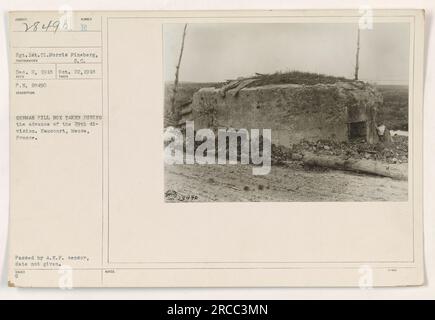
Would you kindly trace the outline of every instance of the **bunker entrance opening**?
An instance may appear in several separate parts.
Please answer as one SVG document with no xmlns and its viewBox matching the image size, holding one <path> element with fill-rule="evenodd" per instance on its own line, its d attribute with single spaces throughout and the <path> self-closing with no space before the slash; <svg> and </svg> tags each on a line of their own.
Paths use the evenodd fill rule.
<svg viewBox="0 0 435 320">
<path fill-rule="evenodd" d="M 365 121 L 361 121 L 359 122 L 355 122 L 349 123 L 349 140 L 353 140 L 362 138 L 366 138 L 367 130 L 367 122 Z"/>
</svg>

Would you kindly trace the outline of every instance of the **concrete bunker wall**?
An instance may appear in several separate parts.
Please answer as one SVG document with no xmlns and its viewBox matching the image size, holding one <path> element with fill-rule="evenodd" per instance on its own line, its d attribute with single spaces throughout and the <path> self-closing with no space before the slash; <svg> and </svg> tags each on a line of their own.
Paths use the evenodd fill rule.
<svg viewBox="0 0 435 320">
<path fill-rule="evenodd" d="M 191 107 L 192 111 L 191 117 L 195 122 L 195 128 L 221 128 L 272 129 L 272 142 L 279 145 L 289 146 L 303 139 L 314 140 L 328 138 L 340 141 L 345 141 L 349 139 L 350 123 L 360 122 L 366 123 L 366 136 L 374 136 L 376 132 L 376 109 L 383 100 L 374 88 L 366 84 L 357 82 L 333 84 L 301 85 L 288 84 L 274 85 L 230 90 L 226 92 L 213 88 L 202 88 L 194 94 Z"/>
</svg>

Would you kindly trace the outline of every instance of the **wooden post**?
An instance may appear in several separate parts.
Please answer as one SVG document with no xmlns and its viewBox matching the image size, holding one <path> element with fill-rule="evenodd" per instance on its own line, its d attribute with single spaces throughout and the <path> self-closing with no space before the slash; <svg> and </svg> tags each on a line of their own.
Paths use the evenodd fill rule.
<svg viewBox="0 0 435 320">
<path fill-rule="evenodd" d="M 184 45 L 187 26 L 187 24 L 185 24 L 182 37 L 181 47 L 178 62 L 176 68 L 174 84 L 173 93 L 171 99 L 171 111 L 172 115 L 178 123 L 179 117 L 179 113 L 177 109 L 176 111 L 175 104 L 175 100 L 178 86 L 179 78 L 179 71 L 183 53 L 184 49 Z"/>
<path fill-rule="evenodd" d="M 360 30 L 358 26 L 357 38 L 357 42 L 356 59 L 355 69 L 354 78 L 356 80 L 358 80 L 359 64 L 359 60 L 360 42 Z"/>
</svg>

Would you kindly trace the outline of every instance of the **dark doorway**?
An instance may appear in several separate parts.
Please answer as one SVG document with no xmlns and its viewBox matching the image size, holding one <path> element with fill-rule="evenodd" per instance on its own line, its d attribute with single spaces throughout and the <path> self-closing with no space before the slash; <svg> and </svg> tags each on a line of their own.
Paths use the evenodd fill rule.
<svg viewBox="0 0 435 320">
<path fill-rule="evenodd" d="M 367 128 L 367 123 L 366 121 L 363 121 L 359 122 L 355 122 L 349 123 L 349 139 L 351 140 L 363 138 L 366 138 Z"/>
</svg>

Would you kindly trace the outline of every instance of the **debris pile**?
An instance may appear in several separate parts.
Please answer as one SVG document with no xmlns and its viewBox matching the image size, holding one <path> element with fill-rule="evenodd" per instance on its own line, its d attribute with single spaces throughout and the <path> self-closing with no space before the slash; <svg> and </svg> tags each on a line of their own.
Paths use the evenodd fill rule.
<svg viewBox="0 0 435 320">
<path fill-rule="evenodd" d="M 279 145 L 272 144 L 271 149 L 271 161 L 272 165 L 285 165 L 291 160 L 295 160 L 297 159 L 293 159 L 293 154 L 292 150 L 283 146 Z M 302 155 L 300 157 L 302 160 Z"/>
<path fill-rule="evenodd" d="M 345 159 L 353 158 L 354 159 L 362 159 L 375 160 L 388 163 L 408 163 L 408 137 L 404 136 L 395 136 L 392 142 L 387 144 L 381 142 L 374 144 L 368 144 L 364 139 L 356 140 L 349 142 L 339 142 L 328 140 L 321 140 L 314 142 L 304 140 L 297 144 L 293 145 L 292 153 L 302 155 L 306 152 L 309 152 L 318 155 L 324 155 L 339 156 Z M 281 154 L 279 151 L 276 157 L 281 158 Z"/>
</svg>

